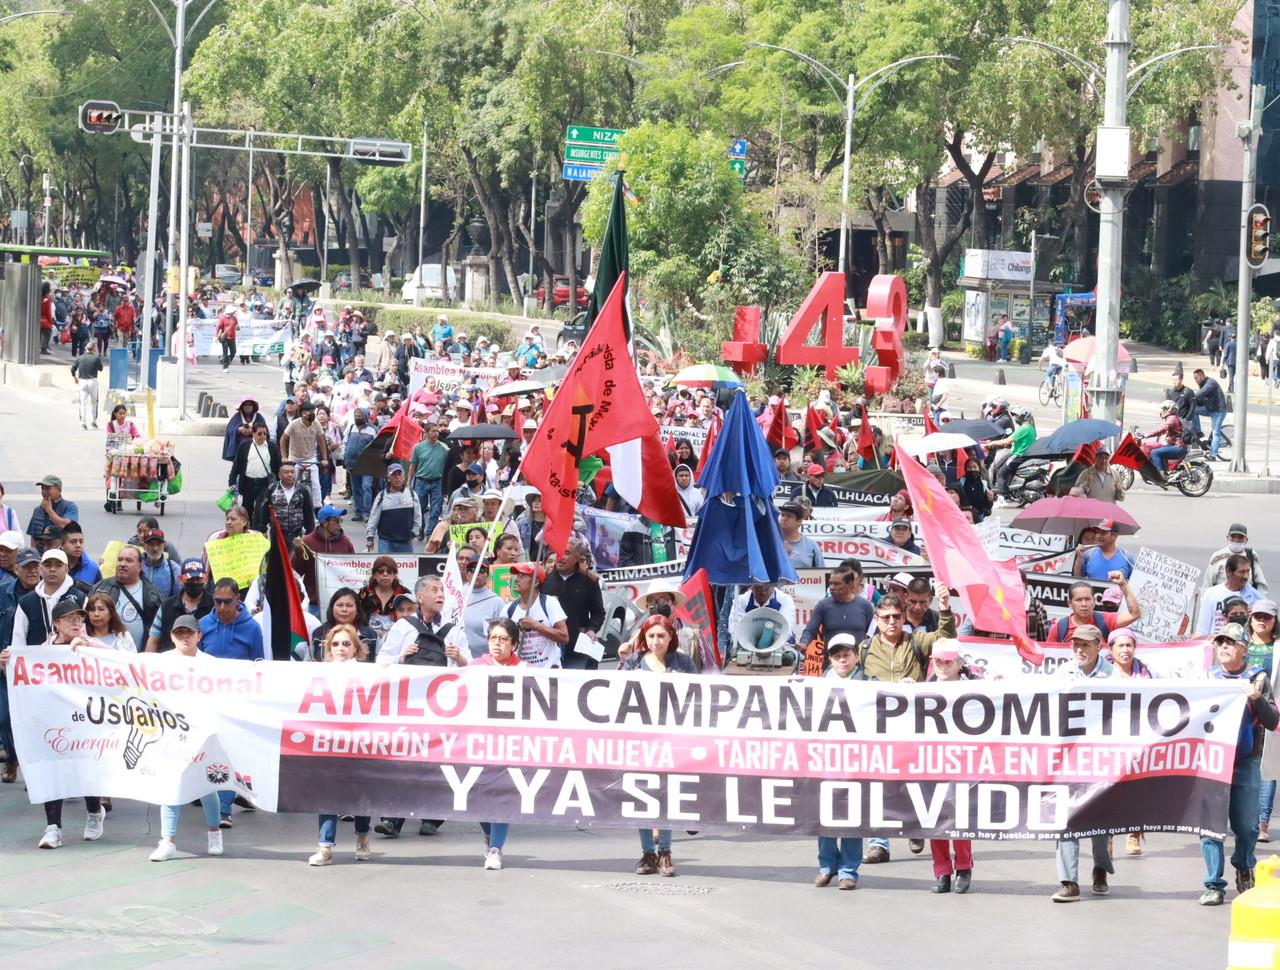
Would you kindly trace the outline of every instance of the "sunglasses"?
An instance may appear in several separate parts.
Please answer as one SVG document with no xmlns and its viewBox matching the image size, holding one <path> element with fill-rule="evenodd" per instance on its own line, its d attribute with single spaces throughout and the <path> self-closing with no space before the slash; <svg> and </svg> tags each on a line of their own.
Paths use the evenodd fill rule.
<svg viewBox="0 0 1280 970">
<path fill-rule="evenodd" d="M 214 603 L 218 605 L 229 605 L 236 602 L 236 598 L 224 598 L 214 597 Z"/>
<path fill-rule="evenodd" d="M 395 570 L 391 568 L 383 566 L 385 567 L 379 567 L 374 570 L 374 573 L 379 574 L 390 574 L 395 572 Z"/>
<path fill-rule="evenodd" d="M 331 642 L 331 646 L 344 646 L 353 647 L 355 646 L 355 642 L 349 639 L 338 639 Z"/>
</svg>

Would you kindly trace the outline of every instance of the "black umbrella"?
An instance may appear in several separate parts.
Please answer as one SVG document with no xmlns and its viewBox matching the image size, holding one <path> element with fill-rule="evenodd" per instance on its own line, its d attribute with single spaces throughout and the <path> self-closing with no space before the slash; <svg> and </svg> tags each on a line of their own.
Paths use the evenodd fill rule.
<svg viewBox="0 0 1280 970">
<path fill-rule="evenodd" d="M 1024 458 L 1050 460 L 1073 457 L 1078 446 L 1065 447 L 1051 444 L 1051 437 L 1046 437 L 1038 440 L 1032 444 L 1025 454 Z"/>
<path fill-rule="evenodd" d="M 302 278 L 289 284 L 286 289 L 291 290 L 299 288 L 308 291 L 318 291 L 321 286 L 319 281 L 309 278 Z"/>
<path fill-rule="evenodd" d="M 461 425 L 450 431 L 448 436 L 450 441 L 514 440 L 519 436 L 510 426 L 488 423 L 469 425 Z"/>
<path fill-rule="evenodd" d="M 967 419 L 965 420 L 953 420 L 940 425 L 940 430 L 950 433 L 959 433 L 968 435 L 976 441 L 981 442 L 1005 437 L 1007 433 L 988 419 Z"/>
<path fill-rule="evenodd" d="M 349 474 L 372 477 L 379 480 L 386 478 L 386 471 L 389 464 L 395 463 L 396 459 L 389 459 L 387 455 L 394 441 L 394 429 L 383 428 L 359 455 L 354 465 L 347 470 Z"/>
</svg>

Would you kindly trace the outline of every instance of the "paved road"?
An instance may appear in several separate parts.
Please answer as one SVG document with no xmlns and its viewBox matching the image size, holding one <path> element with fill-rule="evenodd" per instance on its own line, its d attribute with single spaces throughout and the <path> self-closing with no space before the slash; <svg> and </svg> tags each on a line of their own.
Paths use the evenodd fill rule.
<svg viewBox="0 0 1280 970">
<path fill-rule="evenodd" d="M 221 860 L 191 854 L 161 865 L 146 861 L 158 835 L 157 809 L 118 802 L 101 843 L 77 842 L 82 806 L 68 805 L 65 848 L 51 852 L 35 849 L 44 820 L 16 785 L 0 788 L 0 965 L 42 968 L 189 967 L 195 961 L 238 968 L 348 966 L 371 959 L 389 970 L 437 970 L 516 964 L 532 967 L 794 967 L 915 968 L 922 964 L 1057 965 L 1067 962 L 1099 968 L 1201 968 L 1223 965 L 1229 912 L 1196 907 L 1202 865 L 1195 841 L 1154 835 L 1141 859 L 1120 859 L 1112 898 L 1054 907 L 1047 898 L 1056 886 L 1051 845 L 979 843 L 973 894 L 934 898 L 927 856 L 909 856 L 898 842 L 892 864 L 866 867 L 856 894 L 811 888 L 816 862 L 812 841 L 680 834 L 674 846 L 679 878 L 635 877 L 638 841 L 632 832 L 515 828 L 503 873 L 482 872 L 480 835 L 475 825 L 450 822 L 436 838 L 375 839 L 375 861 L 357 866 L 349 860 L 350 826 L 342 826 L 338 865 L 312 870 L 304 864 L 314 845 L 314 819 L 238 813 Z M 6 389 L 0 407 L 6 433 L 0 447 L 8 498 L 25 518 L 37 499 L 33 482 L 50 471 L 64 476 L 68 496 L 80 502 L 90 551 L 133 532 L 134 516 L 110 516 L 102 509 L 101 432 L 80 430 L 68 391 Z M 1249 522 L 1266 559 L 1280 561 L 1275 544 L 1280 510 L 1268 496 L 1214 494 L 1196 501 L 1138 486 L 1127 505 L 1147 528 L 1131 544 L 1151 543 L 1190 562 L 1202 563 L 1233 519 Z M 212 502 L 226 485 L 217 438 L 180 440 L 188 485 L 171 504 L 163 526 L 183 552 L 193 552 L 222 518 Z M 268 402 L 279 396 L 279 373 L 265 366 L 207 375 L 235 392 L 255 386 Z M 188 808 L 179 839 L 184 849 L 203 846 L 198 811 Z"/>
</svg>

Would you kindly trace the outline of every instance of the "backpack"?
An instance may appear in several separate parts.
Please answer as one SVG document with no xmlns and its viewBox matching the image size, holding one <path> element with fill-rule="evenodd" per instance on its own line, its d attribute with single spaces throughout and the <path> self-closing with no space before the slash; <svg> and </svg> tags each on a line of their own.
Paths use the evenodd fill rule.
<svg viewBox="0 0 1280 970">
<path fill-rule="evenodd" d="M 447 658 L 445 654 L 445 638 L 456 624 L 450 623 L 445 625 L 439 631 L 433 632 L 416 616 L 406 618 L 418 633 L 417 640 L 418 651 L 414 654 L 404 657 L 402 662 L 410 665 L 447 666 Z"/>
<path fill-rule="evenodd" d="M 1052 628 L 1055 634 L 1057 642 L 1065 642 L 1066 635 L 1070 624 L 1071 615 L 1069 614 L 1056 620 Z M 1105 614 L 1097 610 L 1093 610 L 1093 624 L 1106 635 L 1108 628 L 1105 618 Z"/>
</svg>

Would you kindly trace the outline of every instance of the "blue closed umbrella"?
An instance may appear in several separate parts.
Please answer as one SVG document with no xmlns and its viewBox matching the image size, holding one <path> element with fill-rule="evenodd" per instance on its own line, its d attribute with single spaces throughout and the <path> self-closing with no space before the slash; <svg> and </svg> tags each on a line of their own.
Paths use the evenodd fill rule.
<svg viewBox="0 0 1280 970">
<path fill-rule="evenodd" d="M 1083 418 L 1064 425 L 1052 433 L 1045 442 L 1050 449 L 1073 450 L 1081 445 L 1120 435 L 1123 429 L 1117 424 L 1097 419 Z"/>
<path fill-rule="evenodd" d="M 718 585 L 735 585 L 799 579 L 788 558 L 771 497 L 780 480 L 770 449 L 748 405 L 745 392 L 739 390 L 735 395 L 698 482 L 709 494 L 700 512 L 686 562 L 686 577 L 706 568 L 710 583 Z"/>
</svg>

